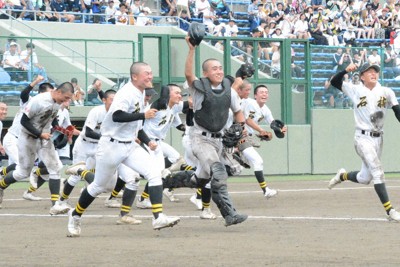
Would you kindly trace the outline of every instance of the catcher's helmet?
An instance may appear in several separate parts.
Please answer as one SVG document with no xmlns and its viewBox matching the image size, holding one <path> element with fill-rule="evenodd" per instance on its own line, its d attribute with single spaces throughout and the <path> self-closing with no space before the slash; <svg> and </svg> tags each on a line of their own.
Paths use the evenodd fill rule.
<svg viewBox="0 0 400 267">
<path fill-rule="evenodd" d="M 194 22 L 192 22 L 190 26 L 188 31 L 189 39 L 190 43 L 194 46 L 198 46 L 201 42 L 203 39 L 205 35 L 205 25 L 200 23 Z"/>
<path fill-rule="evenodd" d="M 55 131 L 52 138 L 54 146 L 56 149 L 60 149 L 66 146 L 68 142 L 68 138 L 67 135 L 57 131 Z"/>
</svg>

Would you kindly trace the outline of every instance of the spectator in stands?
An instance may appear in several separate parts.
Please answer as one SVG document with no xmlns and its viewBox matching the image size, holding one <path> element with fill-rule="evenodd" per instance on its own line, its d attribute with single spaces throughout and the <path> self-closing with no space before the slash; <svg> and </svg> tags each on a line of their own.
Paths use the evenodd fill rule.
<svg viewBox="0 0 400 267">
<path fill-rule="evenodd" d="M 327 39 L 329 47 L 330 46 L 338 46 L 339 44 L 338 40 L 336 35 L 333 35 L 333 34 L 330 27 L 329 26 L 328 18 L 327 16 L 323 16 L 322 21 L 320 24 L 320 29 L 322 33 L 323 36 Z"/>
<path fill-rule="evenodd" d="M 337 73 L 338 72 L 340 72 L 344 70 L 353 62 L 351 54 L 344 52 L 346 53 L 343 53 L 341 58 L 338 63 Z"/>
<path fill-rule="evenodd" d="M 250 26 L 250 31 L 252 31 L 254 29 L 259 26 L 259 19 L 257 15 L 258 13 L 258 0 L 251 0 L 251 2 L 248 7 L 247 9 L 248 15 L 248 19 Z"/>
<path fill-rule="evenodd" d="M 387 8 L 383 8 L 385 9 L 382 9 L 382 15 L 380 16 L 378 16 L 381 27 L 381 29 L 384 29 L 384 36 L 379 36 L 383 39 L 388 39 L 390 35 L 390 32 L 392 24 L 391 14 L 388 13 L 389 10 Z"/>
<path fill-rule="evenodd" d="M 185 30 L 183 31 L 188 31 L 190 25 L 189 12 L 186 10 L 182 10 L 180 16 L 181 21 L 179 21 L 179 25 L 180 29 Z"/>
<path fill-rule="evenodd" d="M 25 70 L 23 69 L 20 56 L 17 51 L 17 43 L 11 41 L 9 50 L 4 52 L 3 59 L 3 67 L 5 71 L 9 74 L 12 81 L 27 81 L 27 74 Z"/>
<path fill-rule="evenodd" d="M 78 85 L 78 82 L 76 78 L 72 78 L 71 81 L 72 86 L 73 84 L 74 89 L 74 93 L 72 97 L 72 101 L 75 106 L 83 106 L 84 104 L 84 99 L 85 93 L 83 89 Z"/>
<path fill-rule="evenodd" d="M 131 1 L 130 10 L 132 14 L 132 15 L 137 16 L 141 13 L 144 6 L 144 3 L 141 3 L 140 0 L 133 0 L 135 1 Z"/>
<path fill-rule="evenodd" d="M 312 37 L 314 38 L 313 43 L 317 45 L 328 45 L 328 41 L 327 40 L 323 35 L 321 29 L 321 23 L 318 23 L 318 15 L 314 15 L 312 20 L 309 26 L 309 31 Z"/>
<path fill-rule="evenodd" d="M 81 12 L 84 14 L 90 14 L 92 9 L 92 0 L 80 0 L 81 6 Z M 84 15 L 82 16 L 83 22 L 84 22 L 88 23 L 91 19 L 91 17 L 86 15 Z"/>
<path fill-rule="evenodd" d="M 203 13 L 207 10 L 209 10 L 210 6 L 210 5 L 209 1 L 205 0 L 195 0 L 195 15 L 199 18 L 203 18 Z"/>
<path fill-rule="evenodd" d="M 114 0 L 109 0 L 108 3 L 108 5 L 105 10 L 105 19 L 107 23 L 116 24 L 116 20 L 115 15 L 117 11 L 117 9 L 114 5 Z"/>
<path fill-rule="evenodd" d="M 186 11 L 186 13 L 185 17 L 187 17 L 190 21 L 191 17 L 189 6 L 189 0 L 177 0 L 177 16 L 180 17 L 181 17 L 182 11 Z"/>
<path fill-rule="evenodd" d="M 92 0 L 91 5 L 92 3 L 92 7 L 93 21 L 95 23 L 99 23 L 101 20 L 102 19 L 101 14 L 101 2 L 98 0 Z"/>
<path fill-rule="evenodd" d="M 243 45 L 244 45 L 246 52 L 248 55 L 252 55 L 254 47 L 253 46 L 253 42 L 251 41 L 245 41 Z M 250 36 L 251 37 L 256 38 L 260 38 L 262 34 L 262 33 L 258 28 L 254 28 Z M 258 57 L 260 58 L 263 51 L 262 47 L 261 47 L 260 43 L 256 43 L 258 47 Z M 251 59 L 247 57 L 248 63 L 251 63 Z"/>
<path fill-rule="evenodd" d="M 386 78 L 392 79 L 400 75 L 400 70 L 397 66 L 396 59 L 397 61 L 397 56 L 395 52 L 393 51 L 391 46 L 389 45 L 388 45 L 385 50 L 384 59 L 384 69 L 386 73 L 385 77 Z"/>
<path fill-rule="evenodd" d="M 334 71 L 335 70 L 337 70 L 339 65 L 339 61 L 341 60 L 343 54 L 343 50 L 342 48 L 338 48 L 336 52 L 333 56 L 333 60 L 332 62 Z"/>
<path fill-rule="evenodd" d="M 360 19 L 359 13 L 357 11 L 353 11 L 351 16 L 350 17 L 350 24 L 354 27 L 354 31 L 358 34 L 355 35 L 357 36 L 356 38 L 360 39 L 361 37 L 365 39 L 366 37 L 365 31 L 363 27 L 362 26 Z"/>
<path fill-rule="evenodd" d="M 358 53 L 355 53 L 353 56 L 353 63 L 357 66 L 357 70 L 366 62 L 365 58 L 366 52 L 366 50 L 363 50 Z"/>
<path fill-rule="evenodd" d="M 306 16 L 303 12 L 300 16 L 299 20 L 297 20 L 294 26 L 294 33 L 298 39 L 309 39 L 311 36 L 309 32 L 308 31 L 308 23 L 306 20 Z"/>
<path fill-rule="evenodd" d="M 161 0 L 161 8 L 162 14 L 168 16 L 172 16 L 176 15 L 176 0 Z"/>
<path fill-rule="evenodd" d="M 271 76 L 274 78 L 279 78 L 281 69 L 281 65 L 280 63 L 281 59 L 280 50 L 280 46 L 275 46 L 272 56 L 271 61 Z"/>
<path fill-rule="evenodd" d="M 338 93 L 341 92 L 331 85 L 331 80 L 333 76 L 331 77 L 325 81 L 324 86 L 324 95 L 322 98 L 322 102 L 327 106 L 333 108 L 335 107 L 335 100 L 338 96 Z"/>
<path fill-rule="evenodd" d="M 329 25 L 329 27 L 331 31 L 334 38 L 337 38 L 338 44 L 339 45 L 345 45 L 344 40 L 343 42 L 342 27 L 340 22 L 340 18 L 337 14 Z"/>
<path fill-rule="evenodd" d="M 309 5 L 306 9 L 305 13 L 306 17 L 306 22 L 307 20 L 310 24 L 311 23 L 313 18 L 314 14 L 313 8 L 310 6 Z"/>
<path fill-rule="evenodd" d="M 324 7 L 322 5 L 322 0 L 311 0 L 311 4 L 313 9 L 315 10 L 319 8 L 320 8 Z"/>
<path fill-rule="evenodd" d="M 380 0 L 372 0 L 371 6 L 371 10 L 374 10 L 377 14 L 382 8 L 382 4 L 381 6 Z"/>
<path fill-rule="evenodd" d="M 276 6 L 277 6 L 277 8 L 271 15 L 272 18 L 276 21 L 279 26 L 282 20 L 283 20 L 285 15 L 284 8 L 284 4 L 282 2 L 278 2 Z"/>
<path fill-rule="evenodd" d="M 148 26 L 153 25 L 153 21 L 151 17 L 148 16 L 152 14 L 152 13 L 151 9 L 148 7 L 144 7 L 142 10 L 142 11 L 137 18 L 136 25 L 139 26 Z M 167 21 L 171 21 L 172 20 L 168 18 Z"/>
<path fill-rule="evenodd" d="M 24 0 L 25 4 L 24 9 L 23 7 L 23 11 L 20 15 L 20 18 L 25 19 L 31 20 L 35 20 L 36 16 L 35 12 L 35 8 L 32 0 Z"/>
<path fill-rule="evenodd" d="M 99 94 L 102 94 L 99 92 L 102 92 L 102 81 L 97 78 L 96 77 L 91 85 L 90 84 L 87 90 L 87 100 L 89 105 L 98 105 L 102 104 L 102 102 L 99 98 Z"/>
<path fill-rule="evenodd" d="M 75 16 L 72 14 L 67 14 L 66 7 L 66 6 L 63 0 L 53 0 L 51 3 L 51 10 L 56 13 L 54 15 L 60 20 L 66 22 L 73 23 L 75 19 Z"/>
<path fill-rule="evenodd" d="M 26 46 L 26 50 L 22 51 L 20 56 L 21 60 L 21 65 L 23 69 L 27 71 L 28 76 L 28 81 L 30 82 L 34 80 L 33 77 L 35 75 L 40 75 L 44 78 L 43 82 L 47 82 L 48 78 L 47 79 L 47 74 L 45 68 L 41 65 L 39 64 L 37 55 L 35 51 L 34 52 L 35 46 L 33 43 L 27 43 Z"/>
<path fill-rule="evenodd" d="M 400 3 L 396 3 L 395 6 L 394 10 L 392 10 L 392 26 L 393 28 L 400 27 Z"/>
<path fill-rule="evenodd" d="M 39 13 L 41 20 L 54 21 L 58 21 L 58 18 L 52 10 L 50 0 L 44 0 L 43 3 L 43 4 L 40 9 L 42 12 Z"/>
<path fill-rule="evenodd" d="M 17 53 L 20 54 L 21 52 L 21 48 L 19 43 L 18 45 L 17 39 L 16 39 L 14 34 L 10 34 L 9 38 L 7 40 L 7 42 L 6 42 L 4 51 L 9 51 L 10 47 L 10 45 L 12 42 L 17 44 Z"/>
<path fill-rule="evenodd" d="M 228 4 L 224 1 L 226 0 L 211 0 L 211 3 L 214 3 L 216 6 L 216 10 L 215 8 L 216 14 L 217 16 L 222 17 L 223 13 L 225 13 L 227 14 L 229 18 L 233 18 L 233 14 L 232 14 Z"/>
<path fill-rule="evenodd" d="M 4 2 L 6 2 L 6 8 L 9 9 L 13 9 L 13 11 L 11 13 L 12 16 L 18 19 L 22 19 L 21 13 L 22 15 L 22 10 L 25 8 L 26 4 L 24 0 L 9 0 Z"/>
<path fill-rule="evenodd" d="M 216 14 L 215 10 L 216 6 L 214 3 L 211 3 L 208 9 L 204 10 L 203 13 L 203 24 L 207 25 L 206 26 L 206 30 L 210 33 L 212 34 L 214 30 L 215 24 L 214 26 L 214 21 L 217 20 Z"/>
<path fill-rule="evenodd" d="M 381 66 L 379 65 L 381 65 L 381 58 L 379 54 L 378 55 L 378 51 L 377 49 L 373 49 L 372 52 L 372 54 L 368 56 L 368 63 L 375 65 Z"/>
<path fill-rule="evenodd" d="M 127 11 L 127 6 L 125 3 L 121 3 L 119 6 L 119 10 L 116 11 L 115 16 L 116 25 L 128 25 L 129 19 L 129 17 Z M 142 12 L 141 14 L 143 14 Z"/>
<path fill-rule="evenodd" d="M 81 10 L 81 4 L 80 0 L 68 0 L 67 3 L 67 11 L 70 12 L 80 12 Z"/>
<path fill-rule="evenodd" d="M 356 39 L 356 35 L 354 31 L 354 26 L 350 25 L 344 33 L 343 35 L 343 39 L 346 45 L 350 45 L 355 47 L 357 46 Z"/>
<path fill-rule="evenodd" d="M 230 37 L 234 34 L 238 35 L 236 34 L 239 32 L 238 28 L 234 19 L 229 19 L 229 21 L 227 25 L 225 27 L 225 34 L 224 36 Z"/>
<path fill-rule="evenodd" d="M 368 10 L 362 10 L 361 13 L 360 24 L 363 28 L 366 34 L 366 38 L 369 39 L 375 39 L 375 30 L 373 26 L 373 21 L 369 15 L 368 14 Z"/>
</svg>

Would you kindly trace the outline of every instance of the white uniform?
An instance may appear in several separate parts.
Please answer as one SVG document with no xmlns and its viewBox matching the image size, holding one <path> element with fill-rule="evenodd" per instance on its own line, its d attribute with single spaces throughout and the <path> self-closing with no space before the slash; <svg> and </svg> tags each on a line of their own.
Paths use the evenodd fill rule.
<svg viewBox="0 0 400 267">
<path fill-rule="evenodd" d="M 345 94 L 351 99 L 354 105 L 354 114 L 356 131 L 355 132 L 355 147 L 357 154 L 362 158 L 362 165 L 361 170 L 357 175 L 358 182 L 364 184 L 369 184 L 372 180 L 374 184 L 379 184 L 384 182 L 384 174 L 380 159 L 382 151 L 383 141 L 383 129 L 384 121 L 387 109 L 399 104 L 395 94 L 390 88 L 381 86 L 378 82 L 372 90 L 365 87 L 363 84 L 357 85 L 350 83 L 344 82 L 342 89 Z"/>
<path fill-rule="evenodd" d="M 94 182 L 89 185 L 87 189 L 90 195 L 94 197 L 103 192 L 107 191 L 105 187 L 116 170 L 121 163 L 141 174 L 148 180 L 150 186 L 157 186 L 162 185 L 161 174 L 156 168 L 152 168 L 152 157 L 138 144 L 135 141 L 138 131 L 142 128 L 143 121 L 139 120 L 130 122 L 121 123 L 112 121 L 113 113 L 118 110 L 131 113 L 144 112 L 144 94 L 130 82 L 122 87 L 116 94 L 112 104 L 101 126 L 101 136 L 96 154 L 96 170 Z"/>
<path fill-rule="evenodd" d="M 46 140 L 33 137 L 29 131 L 26 128 L 22 127 L 18 138 L 19 162 L 12 176 L 18 181 L 29 176 L 32 167 L 36 158 L 36 153 L 48 169 L 50 179 L 60 179 L 60 172 L 63 166 L 56 152 L 52 140 Z M 51 124 L 61 106 L 54 101 L 50 92 L 37 95 L 30 100 L 24 110 L 25 113 L 34 127 L 43 133 L 50 133 L 51 129 Z"/>
<path fill-rule="evenodd" d="M 149 152 L 154 153 L 161 172 L 165 168 L 165 164 L 164 157 L 167 157 L 170 162 L 173 163 L 177 162 L 179 160 L 180 156 L 179 152 L 174 148 L 165 142 L 164 141 L 168 132 L 173 125 L 175 127 L 183 123 L 182 122 L 178 114 L 182 112 L 183 106 L 183 100 L 179 104 L 175 105 L 171 108 L 167 107 L 167 109 L 157 111 L 155 117 L 150 119 L 146 119 L 144 123 L 143 128 L 148 137 L 153 140 L 157 142 L 158 146 L 156 150 Z"/>
<path fill-rule="evenodd" d="M 58 125 L 61 127 L 66 128 L 72 124 L 70 119 L 69 110 L 65 108 L 63 108 L 59 110 L 57 115 Z M 70 145 L 68 142 L 63 148 L 59 149 L 56 150 L 59 156 L 62 157 L 70 158 Z"/>
<path fill-rule="evenodd" d="M 13 122 L 7 133 L 4 137 L 3 142 L 3 146 L 7 155 L 8 155 L 8 164 L 10 165 L 14 163 L 18 164 L 18 137 L 20 133 L 21 127 L 22 127 L 20 122 L 23 112 L 23 110 L 26 106 L 28 102 L 24 103 L 23 104 L 21 100 L 20 103 L 20 109 L 15 116 L 13 120 Z"/>
<path fill-rule="evenodd" d="M 244 115 L 246 119 L 251 118 L 254 122 L 258 124 L 264 121 L 269 125 L 274 119 L 270 110 L 265 104 L 261 108 L 255 99 L 247 99 L 243 102 L 245 102 Z M 255 149 L 253 146 L 243 149 L 242 153 L 247 160 L 253 167 L 255 171 L 263 171 L 263 159 Z M 250 137 L 255 134 L 255 130 L 246 124 L 246 129 Z"/>
</svg>

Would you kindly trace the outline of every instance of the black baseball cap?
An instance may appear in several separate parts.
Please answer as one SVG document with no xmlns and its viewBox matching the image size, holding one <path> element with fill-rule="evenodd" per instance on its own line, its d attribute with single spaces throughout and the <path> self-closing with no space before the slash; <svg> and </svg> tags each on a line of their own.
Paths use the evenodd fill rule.
<svg viewBox="0 0 400 267">
<path fill-rule="evenodd" d="M 377 65 L 372 64 L 368 63 L 366 63 L 361 66 L 359 72 L 361 76 L 364 72 L 365 72 L 371 68 L 374 68 L 376 72 L 380 72 L 380 67 Z"/>
</svg>

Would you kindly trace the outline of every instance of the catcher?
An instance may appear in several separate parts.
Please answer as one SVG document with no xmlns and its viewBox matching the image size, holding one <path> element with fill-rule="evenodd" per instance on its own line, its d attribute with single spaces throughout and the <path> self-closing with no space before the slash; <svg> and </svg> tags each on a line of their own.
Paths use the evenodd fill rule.
<svg viewBox="0 0 400 267">
<path fill-rule="evenodd" d="M 269 96 L 268 88 L 264 85 L 258 85 L 254 90 L 254 95 L 255 99 L 249 99 L 243 100 L 242 105 L 246 121 L 245 127 L 247 131 L 247 136 L 240 140 L 238 147 L 239 151 L 239 154 L 235 154 L 235 159 L 242 163 L 241 156 L 243 156 L 248 163 L 253 167 L 256 178 L 263 192 L 264 196 L 268 199 L 276 195 L 277 191 L 268 187 L 264 178 L 263 167 L 263 159 L 254 148 L 261 146 L 253 139 L 258 138 L 262 141 L 269 141 L 273 138 L 273 134 L 259 126 L 260 122 L 264 121 L 269 124 L 271 128 L 274 132 L 276 137 L 283 138 L 287 130 L 287 128 L 282 121 L 274 119 L 270 110 L 265 104 Z M 241 95 L 239 91 L 239 96 Z"/>
</svg>

